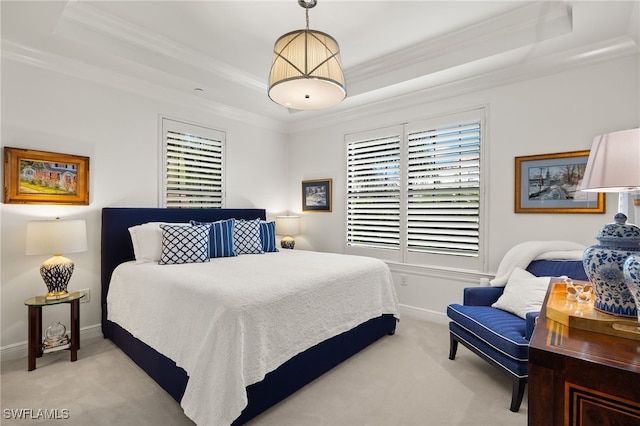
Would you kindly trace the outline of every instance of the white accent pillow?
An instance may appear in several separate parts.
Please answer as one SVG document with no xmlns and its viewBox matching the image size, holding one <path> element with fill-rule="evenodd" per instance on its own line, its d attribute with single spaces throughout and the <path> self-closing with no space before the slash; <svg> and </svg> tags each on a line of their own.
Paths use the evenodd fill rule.
<svg viewBox="0 0 640 426">
<path fill-rule="evenodd" d="M 502 294 L 492 307 L 500 309 L 514 314 L 526 320 L 527 312 L 540 312 L 549 285 L 551 277 L 538 277 L 519 267 L 516 267 L 511 274 Z"/>
<path fill-rule="evenodd" d="M 160 227 L 161 224 L 168 224 L 176 226 L 189 226 L 189 223 L 150 222 L 128 228 L 132 241 L 136 263 L 142 263 L 157 262 L 161 259 L 162 245 L 162 231 Z"/>
</svg>

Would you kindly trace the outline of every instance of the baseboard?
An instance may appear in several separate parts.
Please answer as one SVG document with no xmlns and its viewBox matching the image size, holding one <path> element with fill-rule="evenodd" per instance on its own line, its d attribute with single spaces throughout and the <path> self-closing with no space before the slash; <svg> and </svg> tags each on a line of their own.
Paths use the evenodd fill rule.
<svg viewBox="0 0 640 426">
<path fill-rule="evenodd" d="M 5 346 L 0 349 L 0 359 L 3 361 L 13 360 L 27 357 L 27 341 Z M 80 333 L 80 337 L 81 341 L 85 339 L 96 337 L 102 337 L 102 332 L 100 323 L 95 325 L 89 326 L 81 328 Z"/>
<path fill-rule="evenodd" d="M 441 312 L 433 311 L 422 308 L 407 305 L 399 304 L 400 318 L 404 315 L 423 320 L 437 323 L 447 325 L 449 321 L 447 316 Z"/>
</svg>

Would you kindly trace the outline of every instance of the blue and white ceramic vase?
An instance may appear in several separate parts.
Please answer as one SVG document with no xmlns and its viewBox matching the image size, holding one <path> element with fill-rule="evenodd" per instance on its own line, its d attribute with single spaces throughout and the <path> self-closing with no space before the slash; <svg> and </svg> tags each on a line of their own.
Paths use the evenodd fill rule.
<svg viewBox="0 0 640 426">
<path fill-rule="evenodd" d="M 640 255 L 640 228 L 631 224 L 626 224 L 627 217 L 621 213 L 617 213 L 614 218 L 615 222 L 602 226 L 596 238 L 599 244 L 588 247 L 583 254 L 583 264 L 587 275 L 593 286 L 594 296 L 594 308 L 606 313 L 629 317 L 637 317 L 636 304 L 626 283 L 623 274 L 624 264 L 628 257 L 634 254 Z"/>
<path fill-rule="evenodd" d="M 632 255 L 628 257 L 623 266 L 623 273 L 625 282 L 635 301 L 638 320 L 640 324 L 640 308 L 640 255 Z"/>
</svg>

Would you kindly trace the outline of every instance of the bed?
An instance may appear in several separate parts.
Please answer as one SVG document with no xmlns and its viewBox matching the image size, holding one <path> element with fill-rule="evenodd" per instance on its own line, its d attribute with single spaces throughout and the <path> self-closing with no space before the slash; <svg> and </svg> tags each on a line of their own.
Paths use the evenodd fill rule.
<svg viewBox="0 0 640 426">
<path fill-rule="evenodd" d="M 215 310 L 224 314 L 211 314 L 211 323 L 221 318 L 225 326 L 203 332 L 198 338 L 206 349 L 198 349 L 198 344 L 180 342 L 176 350 L 174 339 L 182 337 L 171 331 L 185 315 L 172 314 L 166 324 L 160 324 L 156 309 L 174 310 L 187 303 L 200 307 L 189 311 L 189 320 L 199 324 L 204 323 L 203 297 L 187 298 L 190 293 L 182 288 L 168 301 L 164 298 L 148 300 L 149 290 L 136 290 L 139 283 L 136 273 L 149 274 L 162 267 L 152 262 L 137 265 L 129 227 L 153 222 L 174 223 L 198 222 L 202 224 L 232 219 L 247 222 L 259 219 L 265 224 L 266 215 L 264 209 L 173 209 L 151 208 L 103 208 L 102 213 L 101 250 L 101 276 L 102 330 L 105 337 L 111 340 L 177 401 L 181 403 L 187 415 L 198 424 L 241 424 L 246 422 L 385 335 L 394 334 L 397 320 L 397 303 L 392 283 L 387 284 L 376 277 L 391 273 L 380 269 L 355 274 L 375 283 L 375 289 L 366 292 L 381 296 L 362 295 L 362 305 L 372 305 L 368 311 L 347 318 L 344 312 L 332 312 L 321 323 L 295 327 L 317 340 L 293 341 L 290 323 L 297 323 L 299 312 L 321 308 L 290 291 L 281 281 L 293 281 L 308 295 L 316 296 L 318 289 L 307 286 L 302 278 L 288 279 L 302 275 L 293 265 L 303 262 L 331 262 L 366 267 L 378 268 L 373 259 L 324 253 L 318 260 L 312 252 L 284 250 L 256 255 L 217 258 L 205 263 L 164 267 L 162 277 L 154 280 L 161 296 L 170 293 L 171 271 L 176 271 L 175 275 L 189 274 L 187 288 L 197 286 L 204 276 L 238 276 L 243 284 L 251 277 L 245 273 L 254 262 L 265 270 L 274 265 L 273 278 L 262 270 L 257 274 L 260 278 L 254 285 L 269 284 L 268 291 L 255 291 L 265 294 L 266 302 L 254 311 L 244 308 L 254 303 L 246 303 L 240 308 Z M 224 361 L 233 364 L 234 359 L 243 357 L 243 364 L 239 367 L 241 379 L 232 376 L 233 386 L 210 378 L 217 374 L 201 374 L 202 368 L 211 368 L 226 352 L 240 354 Z M 322 290 L 335 288 L 329 297 L 339 306 L 342 295 L 336 291 L 338 283 L 344 286 L 345 300 L 364 284 L 350 272 L 343 278 L 327 274 L 331 279 L 319 286 Z M 150 322 L 172 338 L 164 342 L 151 332 L 145 334 L 137 322 Z M 286 313 L 286 317 L 272 320 L 262 314 L 269 310 Z M 306 306 L 293 311 L 282 303 L 285 298 Z M 246 297 L 254 287 L 233 286 L 234 291 Z M 231 349 L 219 350 L 223 345 L 209 343 L 209 338 L 216 342 L 229 342 Z M 275 356 L 271 346 L 287 348 L 285 353 Z M 254 329 L 273 326 L 261 334 Z M 235 382 L 243 383 L 241 392 L 237 391 Z M 202 398 L 211 398 L 212 404 L 204 404 Z M 279 272 L 285 269 L 292 272 L 286 276 Z M 219 328 L 230 334 L 218 334 Z M 308 266 L 309 271 L 321 268 Z M 338 323 L 336 317 L 346 317 Z M 233 365 L 224 371 L 234 371 Z M 220 410 L 213 409 L 218 403 Z"/>
</svg>

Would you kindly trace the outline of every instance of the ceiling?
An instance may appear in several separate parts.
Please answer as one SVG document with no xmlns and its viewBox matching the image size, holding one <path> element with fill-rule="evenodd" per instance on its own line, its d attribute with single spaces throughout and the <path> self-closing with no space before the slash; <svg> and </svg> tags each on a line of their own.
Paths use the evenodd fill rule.
<svg viewBox="0 0 640 426">
<path fill-rule="evenodd" d="M 274 41 L 284 33 L 305 27 L 304 11 L 295 0 L 263 1 L 51 1 L 41 2 L 4 0 L 0 3 L 2 18 L 2 58 L 23 62 L 138 93 L 186 104 L 198 103 L 203 108 L 221 115 L 277 126 L 294 126 L 298 123 L 353 112 L 363 107 L 422 90 L 433 99 L 438 93 L 477 89 L 610 58 L 638 54 L 640 13 L 637 1 L 375 1 L 318 0 L 318 5 L 309 11 L 310 28 L 331 34 L 340 44 L 348 96 L 340 106 L 320 111 L 291 111 L 270 101 L 267 95 L 267 83 Z"/>
</svg>

